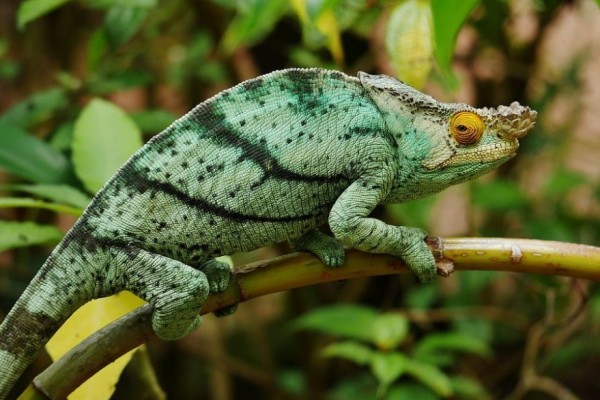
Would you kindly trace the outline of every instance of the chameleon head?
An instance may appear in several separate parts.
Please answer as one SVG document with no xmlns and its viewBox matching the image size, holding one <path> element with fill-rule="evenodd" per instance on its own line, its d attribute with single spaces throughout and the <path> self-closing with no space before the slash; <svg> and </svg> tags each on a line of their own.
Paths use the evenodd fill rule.
<svg viewBox="0 0 600 400">
<path fill-rule="evenodd" d="M 448 183 L 452 183 L 473 178 L 491 170 L 515 155 L 519 145 L 518 140 L 534 127 L 537 112 L 514 101 L 510 106 L 500 106 L 496 108 L 474 108 L 465 104 L 440 102 L 389 76 L 358 73 L 361 83 L 384 116 L 388 128 L 398 143 L 400 152 L 410 160 L 419 161 L 424 175 L 431 175 Z"/>
<path fill-rule="evenodd" d="M 432 137 L 432 144 L 438 143 L 430 149 L 435 152 L 436 157 L 424 159 L 421 164 L 428 169 L 435 170 L 446 167 L 478 164 L 482 166 L 491 162 L 491 167 L 503 162 L 515 155 L 519 145 L 518 140 L 523 137 L 534 127 L 536 118 L 537 112 L 525 106 L 521 106 L 518 102 L 514 102 L 509 106 L 500 106 L 496 109 L 490 108 L 476 109 L 463 104 L 453 103 L 439 103 L 441 114 L 445 116 L 446 124 L 446 134 L 439 132 L 439 136 L 446 136 L 445 143 Z"/>
</svg>

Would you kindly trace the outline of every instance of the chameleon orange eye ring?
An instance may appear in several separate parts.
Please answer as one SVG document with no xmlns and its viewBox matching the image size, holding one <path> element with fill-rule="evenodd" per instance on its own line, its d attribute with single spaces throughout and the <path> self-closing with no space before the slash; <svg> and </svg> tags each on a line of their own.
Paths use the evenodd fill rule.
<svg viewBox="0 0 600 400">
<path fill-rule="evenodd" d="M 473 144 L 478 142 L 483 134 L 484 124 L 480 116 L 473 112 L 467 111 L 462 111 L 454 114 L 450 120 L 450 129 L 453 136 L 460 144 L 467 145 Z"/>
</svg>

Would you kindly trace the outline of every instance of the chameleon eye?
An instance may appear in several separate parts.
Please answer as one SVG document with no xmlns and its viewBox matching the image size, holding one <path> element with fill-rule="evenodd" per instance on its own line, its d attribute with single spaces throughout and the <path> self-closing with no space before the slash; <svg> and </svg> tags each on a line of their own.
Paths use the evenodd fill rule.
<svg viewBox="0 0 600 400">
<path fill-rule="evenodd" d="M 453 136 L 460 144 L 466 145 L 473 144 L 479 141 L 483 133 L 484 127 L 483 120 L 475 113 L 467 111 L 456 112 L 451 118 L 450 123 L 450 129 Z"/>
</svg>

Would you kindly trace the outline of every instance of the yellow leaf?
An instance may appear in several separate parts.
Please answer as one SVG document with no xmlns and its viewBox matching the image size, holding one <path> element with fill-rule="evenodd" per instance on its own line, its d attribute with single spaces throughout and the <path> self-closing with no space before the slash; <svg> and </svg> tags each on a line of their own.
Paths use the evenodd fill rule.
<svg viewBox="0 0 600 400">
<path fill-rule="evenodd" d="M 90 301 L 75 312 L 58 331 L 48 343 L 46 347 L 52 359 L 56 360 L 73 347 L 91 334 L 114 320 L 144 304 L 144 301 L 128 292 L 122 292 L 115 295 L 105 298 Z M 82 385 L 69 396 L 69 400 L 95 400 L 110 399 L 120 375 L 135 350 L 132 350 L 103 369 Z"/>
<path fill-rule="evenodd" d="M 431 4 L 429 0 L 404 0 L 393 9 L 387 22 L 385 37 L 385 43 L 393 66 L 399 78 L 415 88 L 419 89 L 423 87 L 433 66 L 434 38 Z"/>
<path fill-rule="evenodd" d="M 331 53 L 336 64 L 341 65 L 343 64 L 344 58 L 343 50 L 340 36 L 340 32 L 334 11 L 331 9 L 327 9 L 320 13 L 315 22 L 315 25 L 320 32 L 327 38 L 327 45 Z"/>
<path fill-rule="evenodd" d="M 294 10 L 301 22 L 301 23 L 306 24 L 309 22 L 309 19 L 305 0 L 291 0 L 291 4 Z"/>
</svg>

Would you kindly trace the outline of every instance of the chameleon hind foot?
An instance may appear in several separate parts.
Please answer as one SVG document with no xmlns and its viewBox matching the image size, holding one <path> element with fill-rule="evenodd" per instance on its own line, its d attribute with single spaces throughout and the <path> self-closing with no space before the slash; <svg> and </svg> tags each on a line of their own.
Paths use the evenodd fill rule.
<svg viewBox="0 0 600 400">
<path fill-rule="evenodd" d="M 211 293 L 218 293 L 227 289 L 232 278 L 232 273 L 229 264 L 214 259 L 212 259 L 201 265 L 200 270 L 207 276 Z M 227 306 L 216 310 L 212 313 L 218 317 L 222 317 L 234 314 L 237 309 L 237 304 Z"/>
<path fill-rule="evenodd" d="M 147 252 L 142 250 L 138 253 L 127 274 L 126 288 L 153 305 L 152 326 L 155 333 L 164 340 L 175 340 L 185 336 L 195 330 L 200 324 L 203 318 L 198 314 L 209 293 L 209 281 L 204 273 L 180 262 L 163 256 Z"/>
</svg>

